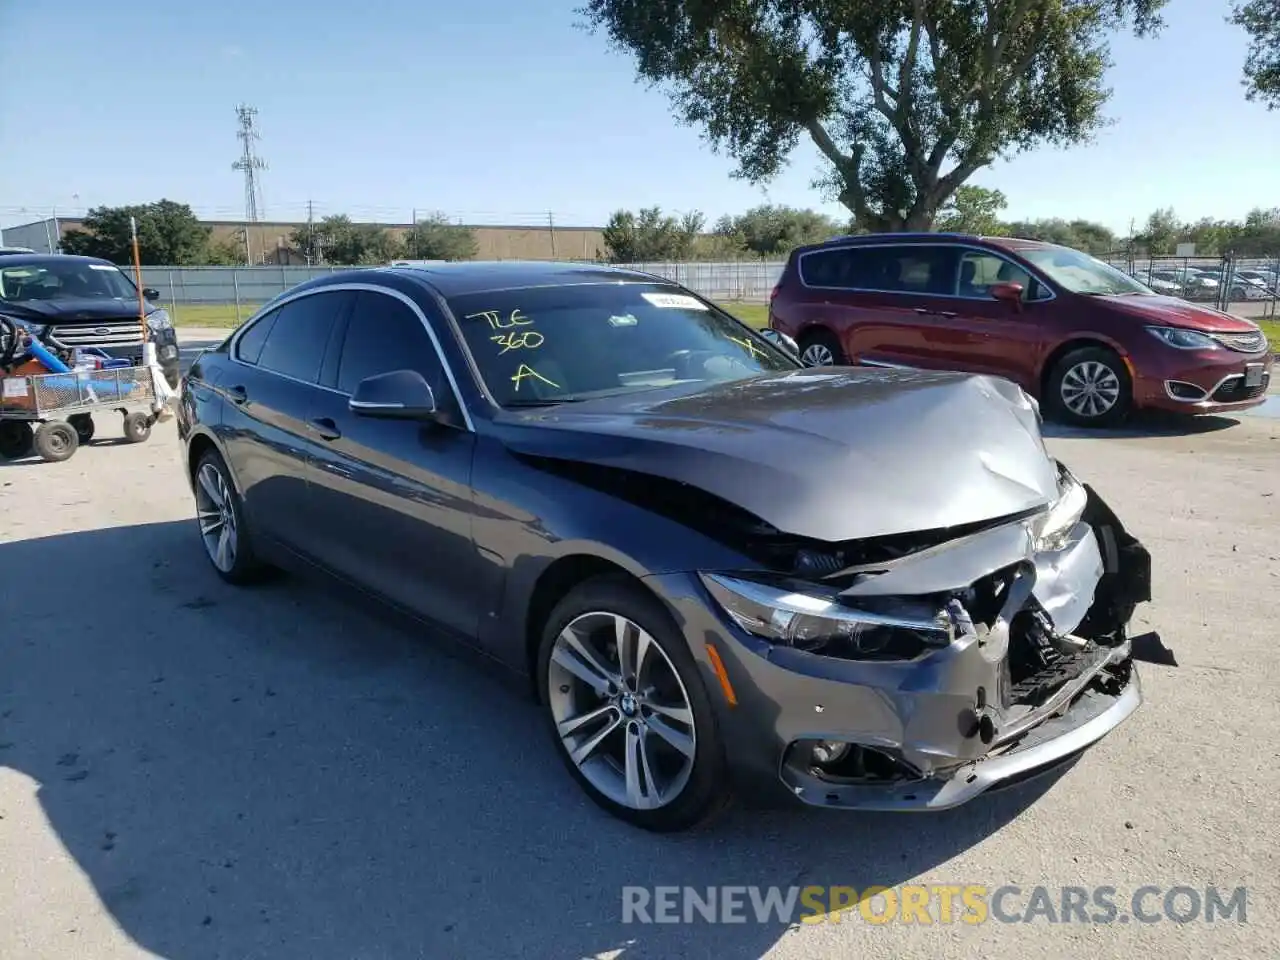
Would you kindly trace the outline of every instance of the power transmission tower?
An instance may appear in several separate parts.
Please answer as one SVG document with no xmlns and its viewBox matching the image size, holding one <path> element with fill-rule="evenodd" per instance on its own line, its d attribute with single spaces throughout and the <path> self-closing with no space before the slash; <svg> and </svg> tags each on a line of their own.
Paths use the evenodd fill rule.
<svg viewBox="0 0 1280 960">
<path fill-rule="evenodd" d="M 267 169 L 267 162 L 256 153 L 256 144 L 260 137 L 257 127 L 257 109 L 244 103 L 235 107 L 239 127 L 237 135 L 242 144 L 241 157 L 233 163 L 232 168 L 243 172 L 244 178 L 246 228 L 246 249 L 248 246 L 248 224 L 259 223 L 262 207 L 262 201 L 259 171 Z"/>
</svg>

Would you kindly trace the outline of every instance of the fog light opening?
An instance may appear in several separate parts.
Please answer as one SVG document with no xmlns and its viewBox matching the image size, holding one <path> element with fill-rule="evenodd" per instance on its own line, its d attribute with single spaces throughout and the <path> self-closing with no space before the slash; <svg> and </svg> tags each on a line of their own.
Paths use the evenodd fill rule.
<svg viewBox="0 0 1280 960">
<path fill-rule="evenodd" d="M 792 748 L 800 755 L 796 758 L 804 764 L 806 755 L 809 774 L 830 783 L 851 784 L 880 784 L 898 781 L 919 779 L 918 774 L 903 761 L 879 749 L 841 741 L 827 740 L 800 741 Z"/>
</svg>

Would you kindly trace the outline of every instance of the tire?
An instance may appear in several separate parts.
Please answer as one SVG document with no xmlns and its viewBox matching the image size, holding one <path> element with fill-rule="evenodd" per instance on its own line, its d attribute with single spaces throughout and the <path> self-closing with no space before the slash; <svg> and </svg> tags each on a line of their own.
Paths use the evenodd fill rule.
<svg viewBox="0 0 1280 960">
<path fill-rule="evenodd" d="M 846 365 L 848 361 L 838 338 L 828 330 L 822 328 L 805 333 L 799 341 L 801 361 L 807 366 Z"/>
<path fill-rule="evenodd" d="M 93 419 L 90 414 L 79 414 L 69 417 L 67 422 L 76 430 L 80 445 L 88 444 L 94 436 L 96 427 Z"/>
<path fill-rule="evenodd" d="M 197 526 L 206 555 L 215 571 L 224 581 L 236 585 L 247 585 L 265 580 L 274 571 L 257 557 L 244 517 L 242 503 L 221 456 L 215 450 L 209 450 L 201 456 L 194 473 Z M 229 530 L 230 539 L 226 548 L 221 547 L 223 532 Z M 217 504 L 220 497 L 225 507 Z"/>
<path fill-rule="evenodd" d="M 133 412 L 126 415 L 123 419 L 123 431 L 126 440 L 131 443 L 141 443 L 149 439 L 151 433 L 152 423 L 151 417 L 147 414 L 142 412 Z"/>
<path fill-rule="evenodd" d="M 681 633 L 656 598 L 640 586 L 620 577 L 599 577 L 578 585 L 555 606 L 542 632 L 535 680 L 555 748 L 572 776 L 597 805 L 622 820 L 649 831 L 664 833 L 688 829 L 711 819 L 728 805 L 730 798 L 724 753 L 710 700 L 697 665 Z M 642 637 L 650 640 L 637 680 L 619 666 L 627 656 L 610 659 L 610 646 L 619 618 L 626 623 L 627 650 L 643 649 Z M 565 723 L 595 713 L 598 718 L 562 735 Z M 631 790 L 626 772 L 626 757 L 634 759 L 637 789 Z M 600 669 L 596 671 L 572 650 L 589 649 Z M 574 749 L 587 751 L 580 765 L 570 752 Z M 612 677 L 611 686 L 602 689 L 605 676 Z M 575 636 L 572 643 L 561 636 Z"/>
<path fill-rule="evenodd" d="M 33 446 L 34 430 L 30 422 L 17 420 L 0 420 L 0 458 L 9 459 L 17 459 L 27 456 L 32 450 Z"/>
<path fill-rule="evenodd" d="M 46 462 L 64 462 L 74 455 L 79 444 L 79 437 L 74 427 L 64 421 L 49 421 L 42 424 L 36 429 L 34 437 L 34 447 L 37 454 Z"/>
<path fill-rule="evenodd" d="M 1132 404 L 1132 383 L 1126 366 L 1117 353 L 1106 347 L 1083 347 L 1071 351 L 1057 361 L 1048 380 L 1045 398 L 1050 416 L 1058 421 L 1076 426 L 1103 427 L 1115 425 L 1126 417 Z M 1095 386 L 1090 400 L 1087 385 L 1091 383 Z"/>
</svg>

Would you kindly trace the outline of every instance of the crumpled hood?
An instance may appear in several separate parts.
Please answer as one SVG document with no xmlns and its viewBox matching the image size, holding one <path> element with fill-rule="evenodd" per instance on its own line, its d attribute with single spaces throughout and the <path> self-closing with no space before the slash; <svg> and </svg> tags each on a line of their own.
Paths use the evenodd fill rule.
<svg viewBox="0 0 1280 960">
<path fill-rule="evenodd" d="M 1259 329 L 1253 322 L 1209 307 L 1173 297 L 1154 295 L 1133 295 L 1117 297 L 1099 297 L 1094 299 L 1104 302 L 1118 312 L 1141 319 L 1148 323 L 1173 325 L 1208 332 L 1235 332 L 1246 333 Z"/>
<path fill-rule="evenodd" d="M 0 302 L 0 314 L 41 324 L 104 320 L 134 319 L 138 317 L 138 301 L 101 298 L 65 298 L 49 300 L 32 300 Z M 157 309 L 148 303 L 147 312 Z"/>
<path fill-rule="evenodd" d="M 1044 449 L 1034 408 L 1014 384 L 996 378 L 924 371 L 805 369 L 696 388 L 682 387 L 586 401 L 531 411 L 507 411 L 494 421 L 503 442 L 515 452 L 625 469 L 687 483 L 744 508 L 784 533 L 831 542 L 943 528 L 997 518 L 1047 504 L 1057 497 L 1057 471 Z"/>
</svg>

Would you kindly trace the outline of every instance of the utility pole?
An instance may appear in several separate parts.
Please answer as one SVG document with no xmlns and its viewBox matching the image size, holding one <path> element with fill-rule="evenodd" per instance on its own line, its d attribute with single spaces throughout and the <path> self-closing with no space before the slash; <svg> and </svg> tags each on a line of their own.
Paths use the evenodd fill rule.
<svg viewBox="0 0 1280 960">
<path fill-rule="evenodd" d="M 256 153 L 256 143 L 261 139 L 257 127 L 257 109 L 244 103 L 236 107 L 238 126 L 237 138 L 241 141 L 241 156 L 232 164 L 232 168 L 242 172 L 244 176 L 245 206 L 245 236 L 246 256 L 252 266 L 249 236 L 250 229 L 249 225 L 258 223 L 262 207 L 259 171 L 267 169 L 267 162 Z"/>
<path fill-rule="evenodd" d="M 417 227 L 416 207 L 411 212 L 411 226 L 410 231 L 411 243 L 413 254 L 412 259 L 419 259 L 419 237 Z"/>
<path fill-rule="evenodd" d="M 556 238 L 554 220 L 554 216 L 552 211 L 548 211 L 548 223 L 550 236 L 551 254 L 553 260 L 557 258 L 556 249 Z"/>
<path fill-rule="evenodd" d="M 307 202 L 308 237 L 307 250 L 307 264 L 312 266 L 316 256 L 313 203 L 310 198 Z"/>
</svg>

